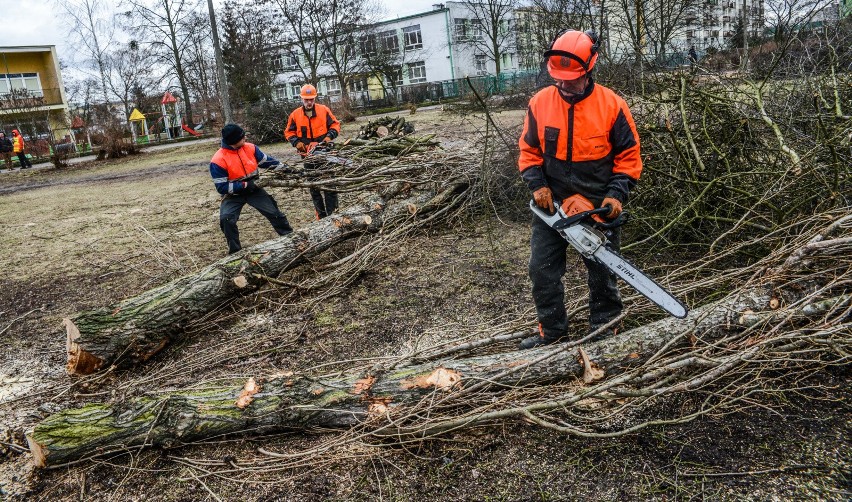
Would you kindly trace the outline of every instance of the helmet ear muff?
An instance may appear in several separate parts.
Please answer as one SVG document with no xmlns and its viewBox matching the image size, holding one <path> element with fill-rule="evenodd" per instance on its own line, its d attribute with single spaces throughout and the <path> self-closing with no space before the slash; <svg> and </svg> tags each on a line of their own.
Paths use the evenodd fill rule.
<svg viewBox="0 0 852 502">
<path fill-rule="evenodd" d="M 600 38 L 595 31 L 590 29 L 585 31 L 584 34 L 588 36 L 592 42 L 592 46 L 590 52 L 590 56 L 589 61 L 596 54 L 598 53 L 600 46 Z"/>
</svg>

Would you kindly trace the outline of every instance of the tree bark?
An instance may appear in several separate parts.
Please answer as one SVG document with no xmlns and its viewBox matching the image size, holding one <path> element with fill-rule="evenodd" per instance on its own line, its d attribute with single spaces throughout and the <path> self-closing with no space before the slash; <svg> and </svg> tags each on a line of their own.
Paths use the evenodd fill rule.
<svg viewBox="0 0 852 502">
<path fill-rule="evenodd" d="M 435 196 L 434 192 L 426 192 L 388 205 L 388 200 L 405 187 L 398 183 L 380 195 L 373 195 L 361 204 L 289 234 L 257 245 L 222 259 L 193 274 L 181 277 L 169 283 L 104 308 L 79 313 L 64 320 L 68 356 L 66 370 L 70 374 L 90 374 L 110 365 L 129 365 L 147 360 L 175 339 L 179 339 L 186 326 L 231 300 L 255 290 L 266 282 L 265 277 L 274 277 L 301 264 L 308 258 L 316 255 L 347 239 L 389 227 L 412 216 L 411 207 L 426 207 Z"/>
<path fill-rule="evenodd" d="M 249 431 L 259 434 L 285 429 L 317 427 L 348 427 L 372 418 L 381 427 L 387 414 L 396 415 L 409 409 L 424 397 L 434 393 L 449 396 L 479 382 L 487 382 L 491 385 L 512 387 L 573 379 L 584 371 L 575 348 L 563 350 L 543 361 L 535 360 L 560 346 L 548 346 L 543 348 L 452 360 L 434 361 L 401 367 L 375 374 L 351 373 L 335 379 L 324 380 L 286 373 L 228 386 L 131 399 L 115 403 L 91 404 L 78 409 L 66 410 L 48 417 L 26 435 L 36 466 L 57 465 L 100 454 L 115 453 L 148 446 L 176 446 L 185 442 L 225 434 Z M 583 347 L 587 355 L 610 376 L 641 364 L 665 345 L 685 345 L 695 336 L 706 341 L 723 334 L 740 312 L 767 310 L 772 295 L 762 289 L 755 289 L 694 310 L 684 319 L 668 318 Z M 510 371 L 523 364 L 530 364 L 521 371 Z"/>
</svg>

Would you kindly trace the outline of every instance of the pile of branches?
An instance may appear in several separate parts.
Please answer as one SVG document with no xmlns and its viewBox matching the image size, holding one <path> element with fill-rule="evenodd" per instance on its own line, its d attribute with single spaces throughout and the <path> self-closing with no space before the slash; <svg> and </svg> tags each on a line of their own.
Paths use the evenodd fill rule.
<svg viewBox="0 0 852 502">
<path fill-rule="evenodd" d="M 360 127 L 358 134 L 355 138 L 364 140 L 372 138 L 383 138 L 389 136 L 394 136 L 399 137 L 414 133 L 415 129 L 413 123 L 406 121 L 403 116 L 393 117 L 389 116 L 385 116 L 371 121 Z"/>
</svg>

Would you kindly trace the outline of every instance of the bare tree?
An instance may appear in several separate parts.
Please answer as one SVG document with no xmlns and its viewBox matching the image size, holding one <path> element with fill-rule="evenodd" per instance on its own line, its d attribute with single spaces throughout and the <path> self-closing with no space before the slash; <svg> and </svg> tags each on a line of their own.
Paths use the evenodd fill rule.
<svg viewBox="0 0 852 502">
<path fill-rule="evenodd" d="M 831 8 L 836 8 L 836 4 L 830 0 L 764 0 L 766 25 L 772 30 L 774 40 L 778 43 L 782 43 L 789 39 L 792 33 L 799 29 L 806 28 L 811 21 L 824 10 Z"/>
<path fill-rule="evenodd" d="M 203 118 L 206 122 L 211 116 L 211 106 L 220 109 L 220 103 L 211 104 L 217 101 L 218 80 L 209 13 L 199 12 L 193 12 L 187 20 L 188 34 L 185 64 L 185 72 L 188 78 L 188 85 L 192 93 L 198 98 L 198 103 L 203 107 Z"/>
<path fill-rule="evenodd" d="M 186 109 L 186 120 L 190 123 L 193 119 L 192 102 L 188 77 L 185 67 L 185 62 L 188 56 L 187 51 L 192 33 L 192 26 L 191 21 L 193 13 L 198 11 L 199 0 L 126 0 L 131 9 L 129 17 L 139 24 L 146 32 L 146 42 L 154 48 L 159 57 L 160 63 L 166 65 L 177 80 L 183 96 Z"/>
<path fill-rule="evenodd" d="M 592 29 L 601 32 L 603 24 L 603 2 L 596 8 L 591 0 L 532 0 L 529 6 L 520 8 L 516 12 L 516 24 L 515 29 L 517 40 L 517 52 L 523 68 L 534 68 L 538 66 L 543 54 L 561 31 L 567 29 Z"/>
<path fill-rule="evenodd" d="M 138 99 L 138 95 L 144 95 L 151 91 L 159 82 L 158 77 L 150 71 L 155 59 L 150 47 L 143 46 L 135 40 L 117 47 L 108 54 L 108 64 L 109 74 L 108 83 L 111 94 L 122 103 L 125 115 L 129 116 L 134 106 L 141 106 Z"/>
<path fill-rule="evenodd" d="M 685 25 L 686 14 L 701 0 L 644 0 L 643 5 L 646 31 L 648 38 L 648 42 L 659 63 L 663 62 L 669 46 L 672 40 Z"/>
<path fill-rule="evenodd" d="M 351 77 L 364 71 L 364 62 L 358 56 L 356 49 L 362 32 L 374 21 L 379 11 L 376 3 L 372 0 L 309 0 L 298 2 L 290 0 L 270 0 L 276 7 L 286 29 L 285 42 L 289 55 L 293 55 L 297 66 L 307 81 L 315 85 L 319 82 L 321 68 L 326 67 L 330 73 L 329 77 L 336 79 L 341 89 L 341 99 L 348 104 L 349 98 L 347 90 Z"/>
<path fill-rule="evenodd" d="M 108 91 L 108 49 L 114 41 L 115 27 L 113 20 L 112 3 L 101 0 L 65 0 L 55 2 L 56 6 L 62 10 L 65 15 L 60 17 L 68 25 L 70 29 L 66 38 L 76 51 L 87 59 L 88 66 L 96 71 L 101 83 L 101 91 L 104 103 L 109 102 Z"/>
<path fill-rule="evenodd" d="M 321 65 L 322 50 L 317 40 L 325 34 L 320 29 L 316 14 L 316 10 L 323 2 L 316 0 L 299 1 L 295 0 L 264 0 L 275 8 L 275 14 L 284 31 L 284 50 L 287 56 L 292 59 L 297 69 L 303 74 L 305 81 L 317 86 L 320 79 L 319 69 Z"/>
<path fill-rule="evenodd" d="M 241 5 L 234 7 L 227 7 L 222 18 L 224 44 L 223 51 L 223 60 L 228 74 L 229 90 L 236 101 L 243 103 L 254 103 L 271 96 L 273 79 L 274 57 L 270 57 L 270 47 L 276 46 L 279 29 L 273 25 L 266 9 Z"/>
<path fill-rule="evenodd" d="M 471 47 L 477 52 L 484 55 L 495 63 L 495 74 L 499 75 L 501 71 L 501 55 L 508 50 L 515 48 L 515 32 L 512 26 L 515 11 L 519 4 L 519 0 L 465 0 L 461 2 L 473 17 L 471 21 L 471 31 L 470 36 L 465 37 L 462 43 Z"/>
<path fill-rule="evenodd" d="M 402 72 L 405 59 L 405 51 L 393 47 L 389 42 L 393 36 L 398 36 L 395 30 L 381 31 L 381 27 L 376 26 L 361 33 L 358 40 L 358 51 L 364 72 L 376 78 L 386 98 L 395 103 L 399 88 L 403 80 Z"/>
<path fill-rule="evenodd" d="M 331 69 L 339 83 L 341 90 L 341 99 L 346 107 L 349 102 L 348 90 L 351 78 L 365 71 L 364 60 L 358 56 L 356 48 L 361 34 L 375 20 L 379 8 L 370 0 L 331 0 L 317 13 L 325 34 L 320 41 L 323 52 L 323 60 Z M 379 50 L 390 54 L 398 53 L 403 49 L 395 32 L 379 42 Z"/>
</svg>

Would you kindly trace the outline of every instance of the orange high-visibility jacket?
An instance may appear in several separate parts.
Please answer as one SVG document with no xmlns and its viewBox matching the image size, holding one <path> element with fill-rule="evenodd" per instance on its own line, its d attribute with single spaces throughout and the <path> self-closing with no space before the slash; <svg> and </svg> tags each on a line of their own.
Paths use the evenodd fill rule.
<svg viewBox="0 0 852 502">
<path fill-rule="evenodd" d="M 23 152 L 25 148 L 25 142 L 23 138 L 19 133 L 17 129 L 13 129 L 13 152 L 18 153 Z"/>
<path fill-rule="evenodd" d="M 333 140 L 337 137 L 340 131 L 340 124 L 329 108 L 321 104 L 315 103 L 310 116 L 309 116 L 303 105 L 296 109 L 290 114 L 284 133 L 286 139 L 294 146 L 300 141 L 306 144 L 313 142 L 319 142 L 327 135 Z"/>
<path fill-rule="evenodd" d="M 538 92 L 530 101 L 523 132 L 519 141 L 520 150 L 519 167 L 522 176 L 532 191 L 549 185 L 557 202 L 575 194 L 580 194 L 591 200 L 598 208 L 605 197 L 612 197 L 626 203 L 629 192 L 639 179 L 642 169 L 639 138 L 631 113 L 625 101 L 611 90 L 603 86 L 592 83 L 582 95 L 570 100 L 563 97 L 556 86 L 550 86 Z"/>
</svg>

